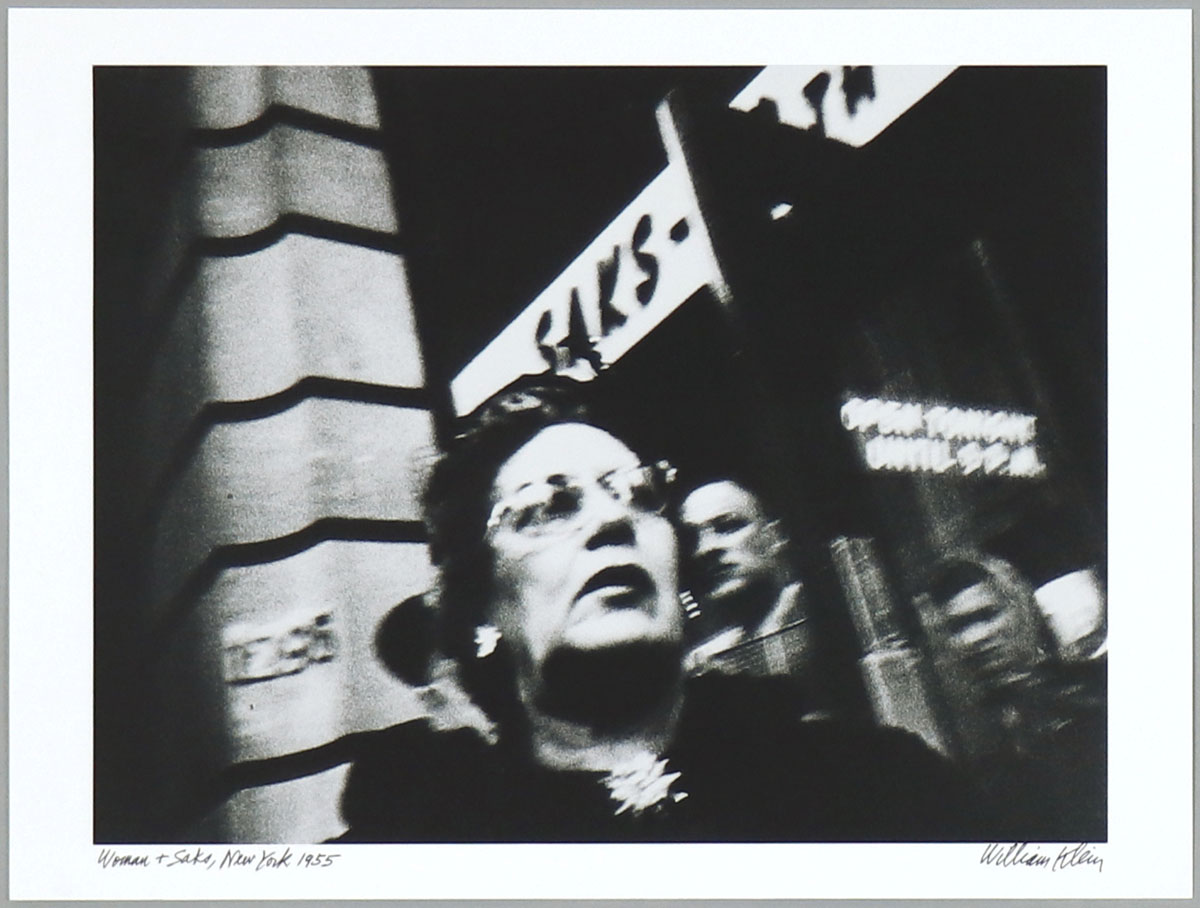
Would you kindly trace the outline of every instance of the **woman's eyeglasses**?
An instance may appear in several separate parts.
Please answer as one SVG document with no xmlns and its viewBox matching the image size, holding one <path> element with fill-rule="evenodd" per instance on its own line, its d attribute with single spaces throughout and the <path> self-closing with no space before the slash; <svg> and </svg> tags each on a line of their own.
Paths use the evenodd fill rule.
<svg viewBox="0 0 1200 908">
<path fill-rule="evenodd" d="M 573 529 L 580 523 L 588 488 L 594 486 L 605 492 L 614 500 L 640 513 L 661 514 L 669 501 L 669 488 L 675 477 L 675 469 L 664 460 L 653 464 L 611 471 L 588 482 L 563 475 L 552 476 L 543 481 L 526 485 L 497 503 L 492 510 L 486 525 L 488 531 L 501 527 L 529 536 L 560 535 Z"/>
</svg>

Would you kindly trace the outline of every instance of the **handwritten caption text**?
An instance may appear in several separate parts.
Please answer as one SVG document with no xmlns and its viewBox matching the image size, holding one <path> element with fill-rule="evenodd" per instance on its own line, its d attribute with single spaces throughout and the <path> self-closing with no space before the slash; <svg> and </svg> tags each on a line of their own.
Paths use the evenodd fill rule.
<svg viewBox="0 0 1200 908">
<path fill-rule="evenodd" d="M 118 868 L 183 867 L 212 870 L 230 870 L 237 869 L 259 871 L 267 870 L 298 869 L 303 870 L 332 867 L 340 855 L 336 853 L 304 850 L 296 851 L 288 847 L 272 849 L 244 850 L 236 848 L 219 850 L 192 847 L 170 851 L 157 851 L 134 853 L 125 853 L 109 848 L 101 849 L 97 860 L 102 869 Z"/>
</svg>

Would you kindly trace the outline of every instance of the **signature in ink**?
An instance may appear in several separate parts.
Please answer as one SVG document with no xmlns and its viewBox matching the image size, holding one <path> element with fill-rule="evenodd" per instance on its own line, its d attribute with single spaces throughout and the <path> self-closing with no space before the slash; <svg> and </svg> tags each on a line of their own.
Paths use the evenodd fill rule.
<svg viewBox="0 0 1200 908">
<path fill-rule="evenodd" d="M 1054 872 L 1075 867 L 1091 867 L 1102 873 L 1104 860 L 1087 842 L 1062 847 L 1056 852 L 1043 850 L 1044 847 L 1022 842 L 1009 844 L 991 843 L 984 848 L 979 863 L 1000 867 L 1012 867 L 1019 866 L 1050 870 Z"/>
</svg>

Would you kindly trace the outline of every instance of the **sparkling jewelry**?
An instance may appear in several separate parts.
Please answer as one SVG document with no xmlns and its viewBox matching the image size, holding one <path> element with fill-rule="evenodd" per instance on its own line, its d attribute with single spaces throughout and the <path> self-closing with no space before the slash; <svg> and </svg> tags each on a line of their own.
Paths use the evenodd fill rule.
<svg viewBox="0 0 1200 908">
<path fill-rule="evenodd" d="M 603 780 L 610 793 L 611 798 L 618 803 L 614 814 L 619 815 L 628 811 L 635 815 L 649 809 L 658 810 L 669 803 L 677 803 L 688 796 L 686 792 L 670 790 L 682 774 L 678 772 L 667 772 L 667 760 L 661 760 L 647 750 L 614 767 Z"/>
</svg>

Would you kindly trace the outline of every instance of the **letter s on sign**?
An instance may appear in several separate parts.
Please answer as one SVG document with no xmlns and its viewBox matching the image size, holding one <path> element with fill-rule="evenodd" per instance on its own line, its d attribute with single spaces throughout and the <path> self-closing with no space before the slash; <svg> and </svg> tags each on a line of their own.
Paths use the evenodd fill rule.
<svg viewBox="0 0 1200 908">
<path fill-rule="evenodd" d="M 647 275 L 646 279 L 638 284 L 636 288 L 636 295 L 639 302 L 643 305 L 647 305 L 653 296 L 657 284 L 659 268 L 657 259 L 654 255 L 641 251 L 643 246 L 649 238 L 652 228 L 652 221 L 650 215 L 646 214 L 639 219 L 634 231 L 631 244 L 634 259 L 641 271 Z"/>
</svg>

